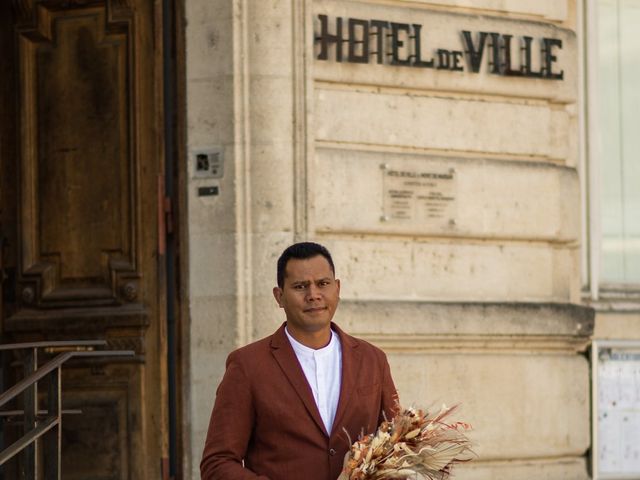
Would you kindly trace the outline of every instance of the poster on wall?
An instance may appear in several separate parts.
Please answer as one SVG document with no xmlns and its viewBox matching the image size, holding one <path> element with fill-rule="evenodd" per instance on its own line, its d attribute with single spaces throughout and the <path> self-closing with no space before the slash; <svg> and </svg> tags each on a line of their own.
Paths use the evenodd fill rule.
<svg viewBox="0 0 640 480">
<path fill-rule="evenodd" d="M 593 371 L 594 377 L 593 410 L 593 451 L 594 479 L 640 479 L 640 342 L 597 341 L 593 343 Z"/>
</svg>

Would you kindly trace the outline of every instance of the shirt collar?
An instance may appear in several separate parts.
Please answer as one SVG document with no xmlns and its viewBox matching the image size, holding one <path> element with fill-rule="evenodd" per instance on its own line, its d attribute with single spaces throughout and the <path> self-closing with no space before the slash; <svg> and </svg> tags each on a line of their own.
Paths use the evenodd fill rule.
<svg viewBox="0 0 640 480">
<path fill-rule="evenodd" d="M 290 334 L 287 327 L 285 325 L 285 333 L 289 341 L 293 348 L 296 353 L 309 356 L 318 355 L 322 355 L 326 353 L 329 353 L 334 350 L 338 341 L 337 335 L 333 331 L 332 329 L 330 330 L 331 336 L 329 343 L 324 347 L 317 349 L 310 348 L 299 342 L 294 338 Z"/>
</svg>

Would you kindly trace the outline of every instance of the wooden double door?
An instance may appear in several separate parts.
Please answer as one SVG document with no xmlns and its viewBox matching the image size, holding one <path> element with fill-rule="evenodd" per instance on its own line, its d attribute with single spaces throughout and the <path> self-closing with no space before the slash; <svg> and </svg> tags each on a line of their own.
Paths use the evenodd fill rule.
<svg viewBox="0 0 640 480">
<path fill-rule="evenodd" d="M 167 277 L 167 216 L 165 144 L 165 90 L 167 79 L 163 46 L 165 5 L 159 0 L 4 0 L 0 4 L 0 220 L 2 291 L 0 319 L 2 342 L 49 340 L 105 339 L 110 349 L 135 350 L 134 358 L 75 361 L 63 368 L 63 408 L 82 410 L 82 414 L 63 417 L 62 474 L 64 479 L 152 479 L 169 478 L 169 379 L 167 371 L 167 293 L 175 279 Z M 13 375 L 10 371 L 3 372 L 5 381 Z"/>
</svg>

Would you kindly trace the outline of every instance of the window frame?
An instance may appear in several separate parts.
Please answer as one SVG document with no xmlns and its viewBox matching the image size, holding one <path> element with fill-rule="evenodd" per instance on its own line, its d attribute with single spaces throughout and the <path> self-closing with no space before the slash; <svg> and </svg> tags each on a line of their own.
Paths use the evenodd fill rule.
<svg viewBox="0 0 640 480">
<path fill-rule="evenodd" d="M 623 283 L 603 282 L 601 278 L 602 246 L 602 231 L 601 208 L 602 195 L 601 178 L 601 160 L 598 154 L 601 150 L 598 110 L 599 92 L 598 64 L 597 60 L 599 37 L 597 10 L 597 0 L 585 0 L 578 3 L 577 14 L 577 35 L 583 40 L 578 42 L 578 51 L 579 59 L 578 72 L 580 79 L 578 86 L 579 103 L 581 102 L 579 127 L 580 143 L 579 164 L 581 183 L 582 223 L 581 276 L 583 297 L 591 301 L 609 301 L 613 302 L 624 301 L 640 302 L 640 283 L 627 282 Z"/>
</svg>

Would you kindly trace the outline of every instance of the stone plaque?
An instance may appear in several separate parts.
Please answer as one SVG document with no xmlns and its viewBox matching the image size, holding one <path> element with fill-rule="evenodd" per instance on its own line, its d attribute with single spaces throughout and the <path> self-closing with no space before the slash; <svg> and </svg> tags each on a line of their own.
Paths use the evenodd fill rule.
<svg viewBox="0 0 640 480">
<path fill-rule="evenodd" d="M 455 224 L 456 200 L 456 173 L 454 168 L 433 168 L 421 170 L 413 170 L 397 168 L 384 164 L 381 167 L 383 178 L 383 212 L 382 221 L 393 222 L 406 222 L 437 227 L 449 228 Z"/>
</svg>

